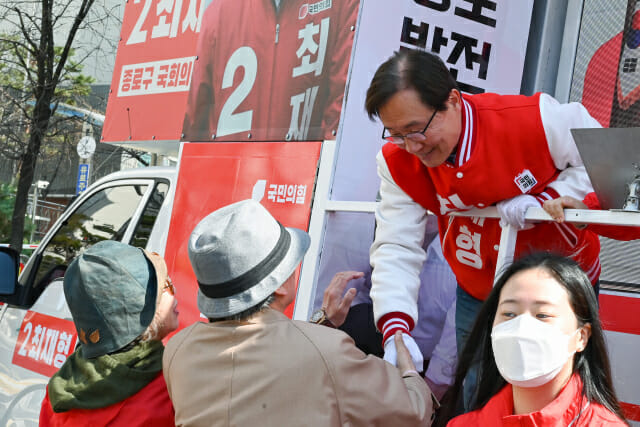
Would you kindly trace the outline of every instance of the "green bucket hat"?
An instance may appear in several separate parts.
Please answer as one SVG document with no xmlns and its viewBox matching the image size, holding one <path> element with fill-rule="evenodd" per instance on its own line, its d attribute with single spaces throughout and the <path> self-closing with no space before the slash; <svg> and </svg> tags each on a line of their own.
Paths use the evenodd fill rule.
<svg viewBox="0 0 640 427">
<path fill-rule="evenodd" d="M 83 350 L 83 354 L 87 359 L 114 352 L 124 347 L 144 332 L 151 322 L 155 313 L 158 288 L 155 268 L 142 250 L 120 242 L 108 240 L 95 244 L 71 262 L 64 276 L 64 292 Z"/>
</svg>

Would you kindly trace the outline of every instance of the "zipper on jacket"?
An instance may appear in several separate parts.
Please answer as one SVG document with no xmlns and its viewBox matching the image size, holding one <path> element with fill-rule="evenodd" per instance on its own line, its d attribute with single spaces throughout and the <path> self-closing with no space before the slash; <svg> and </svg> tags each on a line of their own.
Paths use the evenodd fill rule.
<svg viewBox="0 0 640 427">
<path fill-rule="evenodd" d="M 279 36 L 279 29 L 280 25 L 278 24 L 276 24 L 275 40 L 275 44 L 278 44 Z"/>
</svg>

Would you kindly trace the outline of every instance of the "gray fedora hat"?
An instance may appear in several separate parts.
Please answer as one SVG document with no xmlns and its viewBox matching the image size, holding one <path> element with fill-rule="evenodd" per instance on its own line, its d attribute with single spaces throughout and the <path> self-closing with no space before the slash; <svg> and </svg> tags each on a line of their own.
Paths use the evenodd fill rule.
<svg viewBox="0 0 640 427">
<path fill-rule="evenodd" d="M 213 212 L 200 221 L 191 234 L 188 247 L 189 258 L 197 279 L 199 287 L 197 302 L 199 310 L 209 318 L 219 318 L 234 315 L 250 308 L 265 300 L 289 278 L 301 261 L 309 246 L 310 239 L 307 233 L 295 228 L 285 228 L 258 202 L 250 199 L 228 205 Z"/>
</svg>

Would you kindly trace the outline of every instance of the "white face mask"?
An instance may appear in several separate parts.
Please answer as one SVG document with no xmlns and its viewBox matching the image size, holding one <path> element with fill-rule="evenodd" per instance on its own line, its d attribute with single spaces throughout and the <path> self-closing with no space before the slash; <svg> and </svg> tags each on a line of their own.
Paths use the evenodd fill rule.
<svg viewBox="0 0 640 427">
<path fill-rule="evenodd" d="M 494 326 L 491 335 L 494 357 L 498 369 L 505 380 L 516 386 L 523 387 L 537 387 L 547 383 L 555 378 L 567 361 L 576 351 L 569 352 L 568 348 L 570 339 L 579 329 L 567 336 L 554 326 L 536 319 L 528 314 L 522 314 L 513 319 Z"/>
</svg>

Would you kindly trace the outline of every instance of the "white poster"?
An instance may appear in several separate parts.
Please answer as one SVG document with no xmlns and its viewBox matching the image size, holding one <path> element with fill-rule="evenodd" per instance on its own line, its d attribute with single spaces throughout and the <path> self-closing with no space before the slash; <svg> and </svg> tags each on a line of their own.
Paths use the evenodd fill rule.
<svg viewBox="0 0 640 427">
<path fill-rule="evenodd" d="M 350 73 L 342 116 L 342 127 L 338 139 L 338 150 L 331 199 L 347 201 L 375 201 L 379 183 L 376 171 L 375 155 L 383 145 L 381 137 L 383 128 L 380 122 L 369 120 L 364 108 L 366 92 L 377 67 L 400 48 L 414 48 L 426 50 L 439 54 L 455 77 L 461 90 L 468 93 L 494 92 L 504 94 L 519 94 L 532 10 L 533 0 L 363 0 L 355 39 Z M 368 250 L 373 238 L 374 223 L 373 214 L 335 213 L 329 215 L 320 265 L 315 306 L 319 306 L 322 299 L 322 292 L 335 272 L 345 270 L 369 271 Z"/>
</svg>

